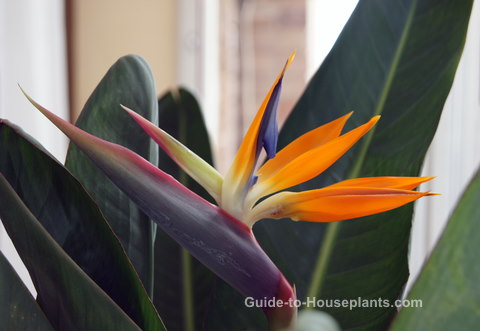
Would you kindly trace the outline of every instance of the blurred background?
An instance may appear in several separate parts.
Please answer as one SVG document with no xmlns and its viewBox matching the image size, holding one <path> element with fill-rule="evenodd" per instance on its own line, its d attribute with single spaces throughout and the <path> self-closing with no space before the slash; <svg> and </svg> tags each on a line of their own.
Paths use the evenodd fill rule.
<svg viewBox="0 0 480 331">
<path fill-rule="evenodd" d="M 59 115 L 74 122 L 91 92 L 111 65 L 121 56 L 132 53 L 142 55 L 151 66 L 159 95 L 179 85 L 187 87 L 198 97 L 202 107 L 214 149 L 217 168 L 225 172 L 252 118 L 286 59 L 293 50 L 298 51 L 295 60 L 286 75 L 279 110 L 279 121 L 283 122 L 313 74 L 329 51 L 358 1 L 354 0 L 331 1 L 323 0 L 148 0 L 137 1 L 117 0 L 0 0 L 0 116 L 20 126 L 63 162 L 68 142 L 64 136 L 41 116 L 22 96 L 17 83 L 39 102 Z M 412 281 L 437 240 L 452 209 L 480 162 L 480 25 L 480 7 L 477 1 L 474 5 L 464 53 L 435 138 L 424 166 L 424 174 L 439 177 L 422 189 L 442 193 L 438 197 L 420 200 L 417 204 L 412 237 L 410 258 Z M 0 248 L 17 267 L 28 284 L 28 275 L 4 231 L 0 225 Z"/>
</svg>

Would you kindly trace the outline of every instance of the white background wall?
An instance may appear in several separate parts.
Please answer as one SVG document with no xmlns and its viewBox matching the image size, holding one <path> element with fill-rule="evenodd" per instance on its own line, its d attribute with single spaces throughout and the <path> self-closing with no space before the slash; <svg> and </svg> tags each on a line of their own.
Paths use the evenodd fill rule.
<svg viewBox="0 0 480 331">
<path fill-rule="evenodd" d="M 439 126 L 427 156 L 422 173 L 426 176 L 438 176 L 435 180 L 421 186 L 420 190 L 437 192 L 442 195 L 432 198 L 419 200 L 416 206 L 416 212 L 412 232 L 411 254 L 410 258 L 411 276 L 409 286 L 414 281 L 424 262 L 438 240 L 446 223 L 458 200 L 480 164 L 480 18 L 480 3 L 475 0 L 470 21 L 465 48 L 455 76 L 455 80 L 444 108 Z"/>
<path fill-rule="evenodd" d="M 190 89 L 198 99 L 205 117 L 208 131 L 210 135 L 210 143 L 215 146 L 219 138 L 219 66 L 219 0 L 177 0 L 177 83 Z"/>
<path fill-rule="evenodd" d="M 64 135 L 51 124 L 37 111 L 29 103 L 18 88 L 17 83 L 21 85 L 32 97 L 42 104 L 48 107 L 63 118 L 68 118 L 65 30 L 64 25 L 64 6 L 62 0 L 0 0 L 0 117 L 8 120 L 20 126 L 25 131 L 34 137 L 56 157 L 63 162 L 66 153 L 67 141 Z M 33 286 L 29 280 L 28 274 L 0 223 L 0 249 L 15 266 L 24 280 L 28 283 L 29 288 L 33 291 Z"/>
</svg>

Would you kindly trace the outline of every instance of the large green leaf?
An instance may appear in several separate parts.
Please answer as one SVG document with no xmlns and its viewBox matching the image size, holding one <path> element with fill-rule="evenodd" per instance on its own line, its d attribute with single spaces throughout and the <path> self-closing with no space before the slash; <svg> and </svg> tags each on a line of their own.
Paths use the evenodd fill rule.
<svg viewBox="0 0 480 331">
<path fill-rule="evenodd" d="M 419 304 L 421 299 L 421 308 L 409 307 L 403 308 L 395 321 L 392 330 L 402 331 L 407 330 L 433 330 L 437 331 L 446 330 L 476 330 L 480 324 L 480 265 L 478 261 L 478 253 L 480 249 L 480 228 L 478 223 L 480 219 L 480 170 L 475 176 L 459 202 L 448 223 L 440 240 L 408 296 L 411 304 Z"/>
<path fill-rule="evenodd" d="M 77 121 L 76 125 L 86 131 L 104 139 L 121 145 L 135 151 L 154 164 L 157 164 L 158 148 L 135 122 L 120 107 L 120 103 L 132 108 L 155 124 L 158 117 L 156 92 L 151 72 L 145 61 L 138 56 L 130 55 L 121 58 L 113 65 L 91 95 Z M 144 213 L 97 168 L 91 162 L 74 144 L 70 144 L 65 165 L 80 181 L 98 204 L 126 251 L 148 292 L 152 294 L 153 286 L 153 251 L 154 225 Z"/>
<path fill-rule="evenodd" d="M 5 330 L 32 331 L 30 330 L 45 331 L 51 331 L 53 329 L 43 312 L 34 299 L 1 251 L 0 254 L 0 321 L 2 321 L 2 326 Z"/>
<path fill-rule="evenodd" d="M 374 115 L 383 115 L 377 127 L 359 142 L 358 146 L 318 178 L 300 186 L 299 189 L 318 188 L 346 178 L 387 175 L 406 176 L 418 175 L 427 149 L 433 137 L 463 49 L 472 0 L 362 0 L 358 5 L 332 50 L 312 80 L 281 131 L 279 146 L 284 146 L 302 133 L 354 110 L 350 125 L 359 125 Z M 264 221 L 254 229 L 257 236 L 275 262 L 296 286 L 300 298 L 334 299 L 379 298 L 393 300 L 398 297 L 408 277 L 407 255 L 413 206 L 409 205 L 393 211 L 361 219 L 327 224 L 294 223 L 289 221 Z M 343 329 L 368 330 L 381 329 L 387 326 L 395 312 L 394 308 L 362 308 L 350 310 L 342 307 L 325 309 L 340 322 Z"/>
<path fill-rule="evenodd" d="M 37 301 L 54 328 L 60 330 L 140 330 L 138 326 L 81 270 L 48 233 L 28 209 L 2 174 L 0 176 L 0 217 L 17 250 L 29 272 L 38 294 Z"/>
<path fill-rule="evenodd" d="M 171 238 L 162 231 L 157 231 L 155 243 L 155 273 L 154 302 L 169 330 L 185 330 L 202 329 L 205 320 L 204 313 L 210 298 L 214 274 L 201 264 Z M 159 126 L 164 130 L 188 147 L 203 159 L 211 164 L 213 163 L 208 135 L 199 106 L 193 95 L 181 88 L 167 93 L 159 99 Z M 208 198 L 207 192 L 176 165 L 166 153 L 160 150 L 159 167 L 167 173 L 173 176 L 183 184 L 204 198 Z"/>
<path fill-rule="evenodd" d="M 97 206 L 78 181 L 59 163 L 53 158 L 34 140 L 17 127 L 5 121 L 0 121 L 0 171 L 17 193 L 30 211 L 63 249 L 140 327 L 152 330 L 164 330 L 162 323 L 126 254 Z"/>
</svg>

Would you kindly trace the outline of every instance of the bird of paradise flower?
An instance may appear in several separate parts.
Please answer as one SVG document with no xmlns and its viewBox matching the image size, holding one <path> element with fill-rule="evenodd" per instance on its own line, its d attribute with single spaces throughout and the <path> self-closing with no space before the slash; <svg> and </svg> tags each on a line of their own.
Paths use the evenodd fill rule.
<svg viewBox="0 0 480 331">
<path fill-rule="evenodd" d="M 323 222 L 331 222 L 361 217 L 390 210 L 433 193 L 413 191 L 421 184 L 435 177 L 378 177 L 349 179 L 323 188 L 300 192 L 282 191 L 314 178 L 328 168 L 345 153 L 377 123 L 381 116 L 375 116 L 366 123 L 342 135 L 341 131 L 352 113 L 347 114 L 335 120 L 304 134 L 276 153 L 278 134 L 276 115 L 284 74 L 294 57 L 294 52 L 289 58 L 264 100 L 241 144 L 234 161 L 224 178 L 218 171 L 164 131 L 125 106 L 122 106 L 180 167 L 205 188 L 216 201 L 220 207 L 250 227 L 258 220 L 266 218 L 289 218 L 296 221 Z M 262 147 L 266 150 L 268 160 L 255 172 Z"/>
<path fill-rule="evenodd" d="M 284 74 L 294 57 L 292 53 L 264 100 L 247 132 L 230 169 L 224 178 L 218 171 L 164 131 L 125 106 L 122 106 L 133 118 L 183 170 L 207 190 L 217 203 L 217 207 L 200 198 L 169 176 L 132 151 L 89 134 L 58 117 L 37 103 L 24 92 L 31 103 L 74 142 L 148 215 L 168 234 L 220 277 L 246 296 L 261 299 L 272 298 L 290 302 L 296 298 L 294 289 L 259 246 L 251 230 L 256 221 L 266 218 L 289 218 L 296 221 L 323 222 L 334 222 L 379 213 L 399 207 L 433 193 L 413 191 L 422 183 L 434 177 L 377 177 L 348 179 L 323 188 L 299 192 L 284 191 L 315 177 L 330 166 L 344 154 L 378 122 L 380 116 L 375 116 L 366 123 L 342 135 L 343 128 L 352 112 L 302 135 L 277 153 L 278 129 L 276 115 Z M 263 308 L 272 330 L 287 328 L 295 322 L 296 306 L 284 305 L 280 307 Z M 178 216 L 174 223 L 166 211 L 168 205 L 180 202 L 192 208 L 185 211 L 178 210 Z M 267 161 L 258 167 L 262 148 L 266 151 Z M 202 218 L 201 222 L 194 218 Z"/>
</svg>

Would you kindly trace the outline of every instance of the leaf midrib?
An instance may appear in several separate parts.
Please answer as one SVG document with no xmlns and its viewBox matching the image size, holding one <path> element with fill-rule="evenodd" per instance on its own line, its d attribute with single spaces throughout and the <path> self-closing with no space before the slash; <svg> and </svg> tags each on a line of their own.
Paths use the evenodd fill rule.
<svg viewBox="0 0 480 331">
<path fill-rule="evenodd" d="M 316 261 L 309 287 L 307 291 L 307 297 L 319 297 L 323 288 L 330 260 L 340 230 L 341 222 L 328 223 L 324 239 L 319 249 L 318 257 Z M 385 82 L 384 88 L 383 88 L 375 110 L 374 115 L 381 115 L 391 88 L 395 74 L 396 74 L 401 57 L 405 48 L 406 41 L 410 31 L 415 14 L 418 0 L 413 0 L 398 45 L 387 76 Z M 363 140 L 357 157 L 347 178 L 357 178 L 362 168 L 366 155 L 368 149 L 371 144 L 376 127 L 373 127 L 366 135 Z"/>
</svg>

